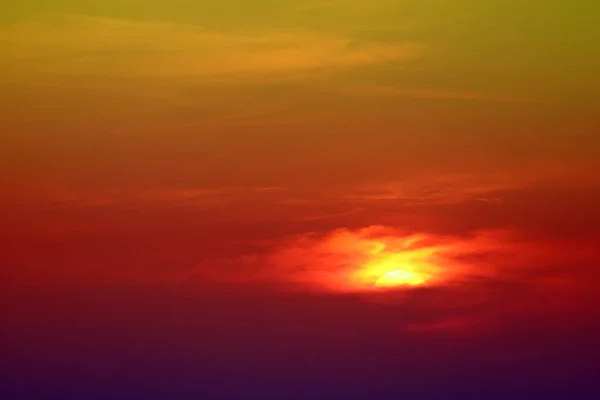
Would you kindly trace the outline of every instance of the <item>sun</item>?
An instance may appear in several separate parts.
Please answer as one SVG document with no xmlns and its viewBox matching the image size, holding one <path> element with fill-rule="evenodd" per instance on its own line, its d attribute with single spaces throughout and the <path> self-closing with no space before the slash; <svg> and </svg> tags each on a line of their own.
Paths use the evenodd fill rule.
<svg viewBox="0 0 600 400">
<path fill-rule="evenodd" d="M 425 283 L 425 279 L 420 275 L 416 273 L 405 270 L 398 269 L 386 273 L 378 279 L 377 279 L 375 283 L 375 287 L 382 288 L 387 288 L 403 286 L 416 286 L 421 285 Z"/>
<path fill-rule="evenodd" d="M 404 246 L 392 246 L 387 243 L 377 242 L 371 242 L 369 248 L 359 266 L 353 273 L 354 280 L 357 289 L 370 290 L 413 288 L 419 286 L 432 284 L 436 275 L 440 272 L 432 256 L 435 251 L 430 248 L 408 248 Z"/>
<path fill-rule="evenodd" d="M 420 286 L 428 286 L 438 283 L 441 272 L 436 255 L 438 249 L 434 246 L 412 246 L 417 242 L 413 236 L 404 238 L 386 238 L 387 240 L 375 240 L 366 242 L 364 256 L 352 274 L 356 289 L 365 291 L 378 290 L 405 289 L 414 288 Z"/>
<path fill-rule="evenodd" d="M 442 239 L 425 234 L 407 234 L 385 227 L 371 227 L 356 231 L 348 230 L 338 230 L 323 238 L 318 237 L 302 239 L 313 245 L 305 250 L 300 243 L 280 254 L 281 260 L 274 258 L 275 262 L 286 263 L 290 265 L 303 265 L 289 273 L 299 285 L 311 285 L 314 289 L 348 293 L 381 294 L 386 292 L 409 291 L 413 289 L 438 286 L 446 283 L 458 269 L 448 256 L 453 247 Z"/>
</svg>

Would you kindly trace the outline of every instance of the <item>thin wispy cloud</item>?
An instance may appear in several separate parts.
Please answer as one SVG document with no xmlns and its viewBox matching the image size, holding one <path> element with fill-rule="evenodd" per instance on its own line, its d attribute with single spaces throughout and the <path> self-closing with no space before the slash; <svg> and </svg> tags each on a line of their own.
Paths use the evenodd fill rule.
<svg viewBox="0 0 600 400">
<path fill-rule="evenodd" d="M 396 86 L 382 85 L 355 85 L 338 89 L 345 93 L 356 95 L 378 96 L 389 97 L 407 97 L 412 99 L 433 100 L 442 100 L 486 102 L 530 103 L 538 101 L 537 100 L 521 96 L 501 93 L 484 93 L 461 91 L 444 90 L 438 89 L 410 88 Z"/>
<path fill-rule="evenodd" d="M 131 205 L 144 206 L 142 205 L 164 206 L 168 207 L 173 206 L 196 205 L 215 203 L 221 203 L 229 201 L 238 202 L 252 198 L 276 195 L 285 192 L 286 188 L 265 186 L 249 187 L 231 187 L 149 188 L 116 188 L 118 187 L 92 189 L 88 188 L 72 188 L 56 186 L 51 186 L 33 191 L 30 187 L 17 192 L 12 201 L 24 204 L 42 202 L 49 202 L 56 205 L 83 207 L 95 207 Z M 5 201 L 11 201 L 5 197 Z"/>
<path fill-rule="evenodd" d="M 532 187 L 555 187 L 558 182 L 563 182 L 560 187 L 581 187 L 590 184 L 590 178 L 578 171 L 547 163 L 540 163 L 531 166 L 526 172 L 511 169 L 507 167 L 493 170 L 489 168 L 486 174 L 460 172 L 448 173 L 439 172 L 434 174 L 421 173 L 412 178 L 366 183 L 355 187 L 342 196 L 348 201 L 366 202 L 395 201 L 407 206 L 414 205 L 452 203 L 457 203 L 467 201 L 480 201 L 498 204 L 503 202 L 497 193 L 517 191 Z"/>
<path fill-rule="evenodd" d="M 391 2 L 388 0 L 322 0 L 318 1 L 314 1 L 304 2 L 301 4 L 291 8 L 291 13 L 300 15 L 305 14 L 310 14 L 319 13 L 325 11 L 334 11 L 339 14 L 376 13 L 382 13 L 386 11 L 386 6 L 389 6 Z"/>
<path fill-rule="evenodd" d="M 0 32 L 1 54 L 5 72 L 18 73 L 70 75 L 200 77 L 230 76 L 236 78 L 264 74 L 301 72 L 322 69 L 342 69 L 419 57 L 422 44 L 407 41 L 400 43 L 378 43 L 303 29 L 263 32 L 243 32 L 211 31 L 195 26 L 156 21 L 134 20 L 76 15 L 63 15 L 56 18 L 18 23 L 4 27 Z"/>
<path fill-rule="evenodd" d="M 335 213 L 316 215 L 305 218 L 306 220 L 311 221 L 317 221 L 322 220 L 335 219 L 344 217 L 356 214 L 361 212 L 365 210 L 364 209 L 360 207 L 352 207 L 354 208 L 344 211 L 342 211 Z"/>
</svg>

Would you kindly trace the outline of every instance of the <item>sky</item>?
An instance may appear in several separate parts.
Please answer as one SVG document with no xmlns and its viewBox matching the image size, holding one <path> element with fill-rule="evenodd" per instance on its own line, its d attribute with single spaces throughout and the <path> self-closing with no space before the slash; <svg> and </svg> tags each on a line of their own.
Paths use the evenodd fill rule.
<svg viewBox="0 0 600 400">
<path fill-rule="evenodd" d="M 597 1 L 515 0 L 325 0 L 303 1 L 11 0 L 0 9 L 0 388 L 1 399 L 354 399 L 415 399 L 598 398 L 600 239 L 600 79 L 600 5 Z"/>
</svg>

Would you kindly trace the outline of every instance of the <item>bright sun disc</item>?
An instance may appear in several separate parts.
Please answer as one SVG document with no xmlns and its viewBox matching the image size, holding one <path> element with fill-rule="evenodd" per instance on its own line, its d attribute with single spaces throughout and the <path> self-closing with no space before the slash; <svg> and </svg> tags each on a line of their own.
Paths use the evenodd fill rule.
<svg viewBox="0 0 600 400">
<path fill-rule="evenodd" d="M 375 286 L 378 287 L 385 288 L 401 286 L 415 286 L 425 283 L 424 279 L 419 275 L 415 273 L 404 270 L 395 270 L 385 274 L 381 277 L 375 282 Z"/>
</svg>

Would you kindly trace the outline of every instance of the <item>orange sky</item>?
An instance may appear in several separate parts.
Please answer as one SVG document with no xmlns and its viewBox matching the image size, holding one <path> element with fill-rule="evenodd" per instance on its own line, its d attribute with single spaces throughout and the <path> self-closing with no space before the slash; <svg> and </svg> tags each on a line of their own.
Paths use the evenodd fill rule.
<svg viewBox="0 0 600 400">
<path fill-rule="evenodd" d="M 597 297 L 600 187 L 599 60 L 596 2 L 498 1 L 334 1 L 221 2 L 91 1 L 60 0 L 51 4 L 32 0 L 19 3 L 0 15 L 0 260 L 3 288 L 33 308 L 26 295 L 41 289 L 59 292 L 96 287 L 174 287 L 217 296 L 231 292 L 240 305 L 260 292 L 309 297 L 314 311 L 323 295 L 346 300 L 358 292 L 360 307 L 351 301 L 340 310 L 405 304 L 416 317 L 390 322 L 390 330 L 414 333 L 463 332 L 479 335 L 520 318 L 537 317 L 556 321 L 587 308 Z M 364 265 L 377 269 L 392 259 L 415 264 L 428 277 L 423 285 L 387 294 L 371 290 L 378 277 L 363 278 Z M 405 238 L 425 237 L 414 250 L 401 250 Z M 386 248 L 379 259 L 368 250 L 375 242 Z"/>
</svg>

